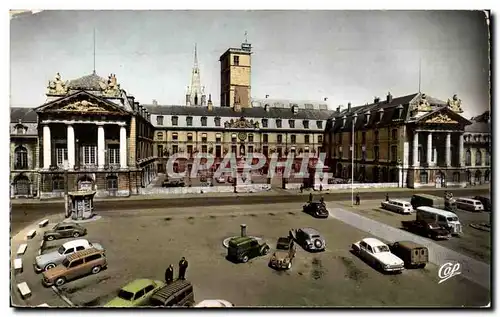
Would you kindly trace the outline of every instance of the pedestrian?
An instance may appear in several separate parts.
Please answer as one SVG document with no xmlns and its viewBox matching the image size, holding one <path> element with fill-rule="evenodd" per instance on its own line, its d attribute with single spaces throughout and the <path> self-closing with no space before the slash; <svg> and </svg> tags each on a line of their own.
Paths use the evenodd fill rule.
<svg viewBox="0 0 500 317">
<path fill-rule="evenodd" d="M 321 192 L 323 188 L 322 184 L 320 184 L 319 189 Z"/>
<path fill-rule="evenodd" d="M 356 205 L 360 205 L 360 198 L 359 193 L 357 193 L 355 198 L 356 200 Z"/>
<path fill-rule="evenodd" d="M 386 202 L 390 201 L 389 200 L 389 195 L 390 194 L 386 193 Z"/>
<path fill-rule="evenodd" d="M 320 199 L 320 203 L 323 205 L 325 205 L 324 200 L 324 199 L 322 196 Z"/>
<path fill-rule="evenodd" d="M 303 189 L 304 187 L 302 183 L 300 186 L 300 193 L 303 193 Z"/>
<path fill-rule="evenodd" d="M 309 198 L 309 202 L 312 202 L 313 198 L 312 193 L 310 193 Z"/>
<path fill-rule="evenodd" d="M 167 269 L 166 268 L 165 275 L 165 280 L 167 284 L 169 284 L 173 282 L 174 272 L 173 266 L 171 263 Z"/>
<path fill-rule="evenodd" d="M 179 263 L 179 279 L 181 280 L 185 280 L 185 276 L 188 265 L 188 263 L 184 256 L 182 257 Z"/>
</svg>

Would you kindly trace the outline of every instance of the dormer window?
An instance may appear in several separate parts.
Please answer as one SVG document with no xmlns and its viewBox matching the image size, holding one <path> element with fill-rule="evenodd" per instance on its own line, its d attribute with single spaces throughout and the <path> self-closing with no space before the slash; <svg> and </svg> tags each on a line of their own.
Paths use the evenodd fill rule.
<svg viewBox="0 0 500 317">
<path fill-rule="evenodd" d="M 343 116 L 342 119 L 342 127 L 345 127 L 346 120 L 346 116 Z"/>
<path fill-rule="evenodd" d="M 365 114 L 365 119 L 364 124 L 366 125 L 370 122 L 370 118 L 371 114 L 370 111 L 367 111 Z"/>
<path fill-rule="evenodd" d="M 292 104 L 292 110 L 294 114 L 298 113 L 299 107 L 298 109 L 298 105 L 294 104 Z"/>
<path fill-rule="evenodd" d="M 282 123 L 281 119 L 276 119 L 276 126 L 277 128 L 281 128 L 282 127 Z"/>
<path fill-rule="evenodd" d="M 264 109 L 267 113 L 268 112 L 270 107 L 270 105 L 269 104 L 265 104 Z"/>
<path fill-rule="evenodd" d="M 221 118 L 219 117 L 218 117 L 214 118 L 214 120 L 215 126 L 220 127 L 221 123 Z"/>
<path fill-rule="evenodd" d="M 268 126 L 268 119 L 262 119 L 262 126 L 263 128 L 267 128 Z"/>
<path fill-rule="evenodd" d="M 201 120 L 201 125 L 204 127 L 208 126 L 207 125 L 207 117 L 202 117 Z"/>
<path fill-rule="evenodd" d="M 189 116 L 189 117 L 186 118 L 187 127 L 188 126 L 192 126 L 193 124 L 193 118 Z"/>
<path fill-rule="evenodd" d="M 384 109 L 380 108 L 382 109 L 379 109 L 378 113 L 379 115 L 378 122 L 381 122 L 384 114 Z"/>
<path fill-rule="evenodd" d="M 19 134 L 25 134 L 26 130 L 24 126 L 22 125 L 17 125 L 16 129 L 16 133 Z"/>
<path fill-rule="evenodd" d="M 304 129 L 309 129 L 309 121 L 308 120 L 304 120 L 303 123 Z"/>
<path fill-rule="evenodd" d="M 397 118 L 400 119 L 402 118 L 402 113 L 403 107 L 400 103 L 400 105 L 398 105 L 396 109 L 397 109 Z"/>
<path fill-rule="evenodd" d="M 174 116 L 171 118 L 172 122 L 172 126 L 177 126 L 178 124 L 178 117 L 176 116 Z"/>
<path fill-rule="evenodd" d="M 289 127 L 291 128 L 295 128 L 295 120 L 292 119 L 288 121 L 289 123 Z"/>
</svg>

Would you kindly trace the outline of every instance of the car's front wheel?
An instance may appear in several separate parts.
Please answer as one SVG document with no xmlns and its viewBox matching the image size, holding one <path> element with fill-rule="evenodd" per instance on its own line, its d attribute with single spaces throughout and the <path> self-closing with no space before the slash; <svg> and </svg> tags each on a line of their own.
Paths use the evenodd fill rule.
<svg viewBox="0 0 500 317">
<path fill-rule="evenodd" d="M 248 255 L 244 255 L 241 259 L 241 260 L 243 263 L 247 263 L 249 259 Z"/>
<path fill-rule="evenodd" d="M 91 271 L 93 273 L 91 274 L 96 274 L 100 272 L 101 270 L 101 266 L 96 266 L 94 267 L 93 267 Z"/>
<path fill-rule="evenodd" d="M 266 245 L 262 247 L 261 252 L 262 255 L 266 255 L 268 254 L 270 250 L 269 246 Z"/>
<path fill-rule="evenodd" d="M 53 236 L 47 236 L 46 239 L 48 241 L 52 241 L 56 238 Z"/>
<path fill-rule="evenodd" d="M 46 271 L 55 267 L 56 265 L 54 263 L 51 263 L 47 264 L 44 268 L 45 272 Z"/>
<path fill-rule="evenodd" d="M 65 284 L 66 281 L 64 277 L 62 277 L 58 278 L 55 282 L 56 285 L 59 286 L 63 286 L 61 285 Z"/>
<path fill-rule="evenodd" d="M 80 235 L 80 233 L 78 232 L 74 232 L 73 236 L 74 238 L 78 238 Z"/>
</svg>

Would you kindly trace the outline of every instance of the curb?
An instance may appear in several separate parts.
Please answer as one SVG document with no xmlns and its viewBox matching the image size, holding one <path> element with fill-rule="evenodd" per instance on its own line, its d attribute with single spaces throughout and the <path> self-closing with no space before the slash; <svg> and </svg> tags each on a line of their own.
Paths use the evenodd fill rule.
<svg viewBox="0 0 500 317">
<path fill-rule="evenodd" d="M 65 302 L 71 307 L 75 307 L 75 305 L 64 295 L 61 292 L 56 286 L 53 286 L 51 287 L 54 292 Z"/>
</svg>

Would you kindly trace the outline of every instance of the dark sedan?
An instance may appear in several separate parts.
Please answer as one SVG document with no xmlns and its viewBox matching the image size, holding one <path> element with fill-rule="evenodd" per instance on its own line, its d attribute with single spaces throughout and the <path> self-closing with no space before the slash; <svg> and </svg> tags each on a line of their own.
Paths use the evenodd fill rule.
<svg viewBox="0 0 500 317">
<path fill-rule="evenodd" d="M 317 218 L 328 218 L 329 214 L 328 210 L 326 208 L 325 204 L 322 202 L 310 202 L 303 206 L 303 211 Z"/>
</svg>

